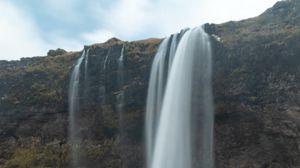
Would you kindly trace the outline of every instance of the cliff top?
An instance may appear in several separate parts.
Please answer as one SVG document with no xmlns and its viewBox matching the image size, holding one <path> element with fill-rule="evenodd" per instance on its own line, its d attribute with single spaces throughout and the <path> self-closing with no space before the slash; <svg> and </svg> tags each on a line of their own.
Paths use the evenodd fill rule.
<svg viewBox="0 0 300 168">
<path fill-rule="evenodd" d="M 280 1 L 260 15 L 256 17 L 251 18 L 239 21 L 231 21 L 221 24 L 206 24 L 205 28 L 207 32 L 217 38 L 218 41 L 222 41 L 225 46 L 232 48 L 238 45 L 244 44 L 249 42 L 253 43 L 259 40 L 263 42 L 272 40 L 275 44 L 277 40 L 285 41 L 284 40 L 289 38 L 298 36 L 300 33 L 300 0 L 286 0 L 284 1 Z"/>
</svg>

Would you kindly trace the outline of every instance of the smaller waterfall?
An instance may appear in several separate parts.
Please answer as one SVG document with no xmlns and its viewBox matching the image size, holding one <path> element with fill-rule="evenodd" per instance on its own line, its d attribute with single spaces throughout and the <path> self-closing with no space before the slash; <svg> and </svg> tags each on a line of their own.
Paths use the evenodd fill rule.
<svg viewBox="0 0 300 168">
<path fill-rule="evenodd" d="M 85 81 L 88 81 L 87 77 L 88 79 L 88 62 L 89 56 L 90 48 L 89 48 L 86 53 L 84 57 L 85 61 L 85 67 L 84 65 L 85 69 Z"/>
<path fill-rule="evenodd" d="M 117 96 L 117 110 L 119 114 L 120 112 L 120 116 L 123 110 L 124 100 L 124 92 L 122 86 L 123 88 L 124 82 L 124 61 L 123 63 L 124 55 L 124 45 L 121 50 L 120 56 L 118 60 L 118 86 L 120 90 L 120 92 Z"/>
<path fill-rule="evenodd" d="M 121 168 L 125 166 L 125 161 L 123 156 L 125 151 L 124 150 L 124 135 L 124 113 L 123 115 L 124 107 L 124 87 L 123 89 L 124 81 L 124 44 L 121 50 L 120 56 L 118 60 L 118 79 L 117 77 L 118 86 L 119 90 L 120 90 L 117 96 L 117 108 L 119 127 L 119 148 L 120 152 L 121 164 L 120 166 Z"/>
<path fill-rule="evenodd" d="M 103 76 L 102 74 L 100 81 L 101 80 L 103 81 L 103 85 L 99 88 L 99 93 L 100 97 L 99 98 L 101 99 L 101 103 L 103 106 L 106 102 L 106 97 L 107 89 L 106 85 L 107 79 L 107 68 L 109 61 L 108 61 L 110 56 L 111 50 L 111 48 L 109 48 L 104 59 L 102 67 L 102 72 Z"/>
<path fill-rule="evenodd" d="M 103 64 L 103 70 L 105 73 L 106 69 L 107 63 L 109 55 L 110 55 L 111 49 L 110 47 L 105 57 Z"/>
<path fill-rule="evenodd" d="M 123 65 L 124 55 L 124 47 L 123 45 L 121 52 L 121 54 L 119 58 L 119 63 Z"/>
<path fill-rule="evenodd" d="M 81 56 L 78 60 L 73 70 L 71 77 L 69 89 L 69 135 L 69 139 L 71 146 L 71 163 L 74 168 L 78 166 L 79 162 L 79 145 L 81 141 L 81 139 L 79 133 L 78 122 L 78 118 L 77 116 L 80 109 L 79 103 L 79 88 L 80 72 L 80 68 L 84 58 L 86 54 L 84 49 Z"/>
<path fill-rule="evenodd" d="M 83 105 L 85 109 L 86 109 L 88 105 L 88 101 L 90 100 L 88 100 L 89 84 L 89 76 L 88 71 L 89 57 L 89 53 L 91 48 L 88 48 L 86 52 L 85 51 L 84 60 L 84 103 Z"/>
</svg>

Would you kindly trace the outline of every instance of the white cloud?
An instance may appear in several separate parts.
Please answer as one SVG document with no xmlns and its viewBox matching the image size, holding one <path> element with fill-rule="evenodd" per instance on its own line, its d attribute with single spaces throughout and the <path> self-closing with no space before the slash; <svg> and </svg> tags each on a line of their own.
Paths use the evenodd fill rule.
<svg viewBox="0 0 300 168">
<path fill-rule="evenodd" d="M 85 41 L 90 44 L 96 43 L 100 43 L 104 42 L 109 39 L 113 37 L 115 37 L 117 36 L 113 33 L 107 30 L 101 29 L 102 30 L 98 30 L 94 32 L 83 33 L 81 36 L 84 40 Z"/>
<path fill-rule="evenodd" d="M 151 22 L 155 25 L 160 25 L 158 29 L 162 34 L 176 32 L 183 28 L 188 27 L 192 27 L 199 26 L 205 23 L 221 23 L 226 22 L 232 20 L 238 20 L 245 19 L 251 17 L 257 16 L 265 10 L 273 5 L 277 0 L 267 0 L 269 1 L 253 0 L 244 1 L 238 0 L 191 0 L 187 2 L 186 0 L 167 0 L 163 1 L 157 1 L 153 10 Z"/>
<path fill-rule="evenodd" d="M 81 23 L 83 20 L 94 23 L 98 23 L 98 29 L 90 32 L 82 30 L 78 35 L 71 38 L 65 38 L 64 32 L 69 30 L 60 29 L 61 33 L 57 32 L 44 32 L 38 29 L 38 26 L 28 13 L 13 5 L 11 1 L 0 1 L 0 43 L 2 51 L 0 53 L 0 59 L 17 59 L 21 57 L 40 55 L 45 55 L 49 49 L 61 47 L 70 50 L 80 50 L 84 43 L 96 43 L 103 42 L 112 37 L 117 37 L 123 40 L 135 40 L 150 37 L 163 37 L 187 27 L 195 27 L 207 22 L 214 23 L 220 23 L 232 20 L 238 20 L 256 16 L 263 12 L 267 8 L 272 6 L 277 0 L 267 0 L 269 1 L 253 0 L 244 1 L 236 0 L 188 0 L 166 0 L 162 1 L 158 0 L 116 0 L 112 1 L 106 0 L 92 0 L 84 2 L 81 0 L 46 0 L 42 2 L 46 7 L 44 12 L 59 20 L 68 23 Z M 47 42 L 43 37 L 47 36 Z M 84 3 L 84 7 L 79 5 Z M 42 37 L 39 33 L 44 33 Z"/>
<path fill-rule="evenodd" d="M 105 27 L 121 37 L 129 38 L 144 31 L 147 25 L 151 24 L 148 19 L 149 19 L 149 14 L 148 12 L 151 7 L 152 4 L 147 0 L 119 0 L 119 2 L 114 6 L 107 11 L 106 11 L 104 16 L 102 16 L 102 17 Z"/>
<path fill-rule="evenodd" d="M 83 42 L 75 39 L 76 38 L 69 39 L 59 35 L 59 33 L 55 34 L 49 34 L 51 41 L 45 41 L 40 34 L 39 30 L 36 24 L 28 14 L 7 1 L 0 1 L 0 9 L 1 13 L 0 18 L 0 44 L 1 48 L 0 55 L 0 60 L 16 60 L 22 57 L 42 56 L 46 54 L 49 49 L 58 48 L 63 48 L 67 50 L 80 50 L 83 46 Z"/>
<path fill-rule="evenodd" d="M 245 1 L 237 0 L 225 0 L 227 1 L 219 0 L 208 0 L 210 1 L 205 1 L 204 6 L 204 16 L 206 17 L 205 21 L 207 22 L 214 23 L 219 23 L 226 22 L 232 20 L 237 21 L 239 20 L 257 16 L 263 12 L 268 8 L 272 7 L 278 0 L 249 0 Z"/>
<path fill-rule="evenodd" d="M 99 17 L 99 20 L 104 23 L 106 29 L 110 30 L 121 38 L 127 40 L 134 40 L 137 38 L 145 38 L 145 36 L 156 36 L 161 37 L 178 31 L 183 28 L 199 26 L 205 23 L 220 23 L 232 20 L 239 20 L 253 17 L 258 15 L 274 4 L 278 0 L 267 0 L 269 1 L 253 0 L 244 1 L 236 0 L 188 0 L 190 1 L 182 0 L 166 0 L 162 1 L 146 0 L 118 0 L 117 3 L 113 7 L 105 9 L 106 10 L 101 12 L 106 14 Z M 102 27 L 98 29 L 104 29 Z"/>
<path fill-rule="evenodd" d="M 66 38 L 59 34 L 60 33 L 55 34 L 55 33 L 51 35 L 51 40 L 50 47 L 51 49 L 62 48 L 68 51 L 78 51 L 82 49 L 84 44 L 83 41 L 73 38 Z"/>
<path fill-rule="evenodd" d="M 4 59 L 9 60 L 18 59 L 21 57 L 40 55 L 43 55 L 48 47 L 48 45 L 43 42 L 39 37 L 39 36 L 33 22 L 27 14 L 19 10 L 12 5 L 6 1 L 0 1 L 0 9 L 1 13 L 0 18 L 0 47 L 1 45 L 0 58 L 2 60 Z"/>
</svg>

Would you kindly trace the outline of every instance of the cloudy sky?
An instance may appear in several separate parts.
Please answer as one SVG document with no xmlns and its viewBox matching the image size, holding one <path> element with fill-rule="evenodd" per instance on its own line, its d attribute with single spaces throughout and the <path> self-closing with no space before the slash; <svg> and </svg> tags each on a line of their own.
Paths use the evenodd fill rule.
<svg viewBox="0 0 300 168">
<path fill-rule="evenodd" d="M 112 37 L 116 37 L 126 41 L 134 40 L 152 37 L 164 37 L 183 28 L 199 26 L 205 23 L 220 23 L 232 20 L 238 20 L 256 16 L 268 8 L 275 4 L 276 0 L 25 0 L 0 0 L 0 59 L 12 60 L 24 57 L 45 55 L 49 49 L 60 48 L 77 51 L 82 49 L 84 45 L 95 43 L 103 42 Z"/>
</svg>

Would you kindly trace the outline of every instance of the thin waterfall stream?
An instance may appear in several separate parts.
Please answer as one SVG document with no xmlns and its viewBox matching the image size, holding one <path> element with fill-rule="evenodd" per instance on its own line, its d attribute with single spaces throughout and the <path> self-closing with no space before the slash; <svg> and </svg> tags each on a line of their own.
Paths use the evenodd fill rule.
<svg viewBox="0 0 300 168">
<path fill-rule="evenodd" d="M 69 136 L 71 156 L 71 161 L 72 167 L 77 167 L 79 164 L 79 159 L 80 161 L 79 154 L 79 148 L 81 141 L 79 129 L 78 124 L 78 118 L 77 116 L 80 110 L 79 86 L 80 78 L 80 68 L 83 61 L 86 56 L 86 52 L 83 49 L 81 57 L 78 59 L 76 64 L 72 71 L 69 89 Z"/>
<path fill-rule="evenodd" d="M 124 113 L 124 92 L 123 88 L 124 82 L 124 46 L 123 44 L 121 51 L 120 56 L 117 61 L 118 63 L 118 74 L 117 81 L 119 89 L 120 89 L 118 94 L 116 98 L 118 118 L 119 128 L 119 142 L 120 160 L 121 160 L 120 167 L 123 168 L 124 166 L 124 162 L 125 162 L 123 157 L 124 147 Z"/>
</svg>

